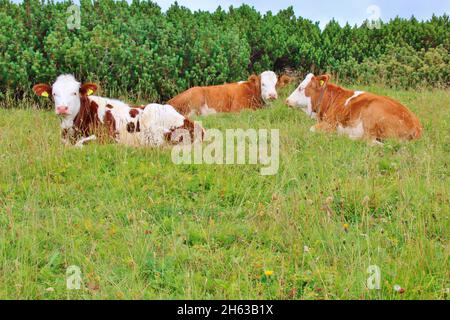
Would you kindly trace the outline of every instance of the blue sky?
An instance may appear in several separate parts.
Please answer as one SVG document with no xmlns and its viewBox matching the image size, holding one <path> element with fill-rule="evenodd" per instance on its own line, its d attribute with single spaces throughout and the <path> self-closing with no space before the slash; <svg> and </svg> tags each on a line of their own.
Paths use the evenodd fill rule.
<svg viewBox="0 0 450 320">
<path fill-rule="evenodd" d="M 276 12 L 289 6 L 293 6 L 297 16 L 301 16 L 319 22 L 323 26 L 333 17 L 342 24 L 348 22 L 351 24 L 361 24 L 364 20 L 373 16 L 375 11 L 368 12 L 368 8 L 372 5 L 378 6 L 382 20 L 386 21 L 397 16 L 409 18 L 413 15 L 420 20 L 425 20 L 430 18 L 433 13 L 440 15 L 445 13 L 450 14 L 450 0 L 178 0 L 179 4 L 187 7 L 193 10 L 199 9 L 213 11 L 220 5 L 226 10 L 231 5 L 237 7 L 244 3 L 254 6 L 258 11 L 263 12 L 269 11 Z M 156 2 L 165 10 L 175 1 L 173 0 L 152 0 Z M 15 2 L 22 2 L 19 0 L 12 0 Z"/>
<path fill-rule="evenodd" d="M 206 10 L 214 10 L 219 4 L 223 8 L 227 8 L 231 5 L 238 6 L 245 3 L 255 7 L 258 11 L 263 12 L 269 11 L 276 12 L 289 6 L 293 6 L 297 16 L 301 16 L 316 21 L 320 21 L 322 26 L 332 19 L 333 17 L 342 24 L 348 22 L 351 24 L 360 24 L 366 19 L 371 17 L 375 11 L 368 12 L 368 8 L 373 4 L 379 7 L 382 20 L 388 20 L 397 16 L 405 17 L 409 18 L 413 15 L 422 20 L 431 18 L 433 13 L 440 15 L 450 12 L 450 0 L 214 0 L 178 0 L 179 4 L 195 10 L 199 9 Z M 174 0 L 155 0 L 163 9 L 167 9 Z"/>
</svg>

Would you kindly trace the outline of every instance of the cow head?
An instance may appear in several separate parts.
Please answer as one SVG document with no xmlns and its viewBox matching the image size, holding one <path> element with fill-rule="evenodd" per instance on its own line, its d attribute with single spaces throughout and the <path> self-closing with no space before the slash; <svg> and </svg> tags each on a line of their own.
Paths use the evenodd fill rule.
<svg viewBox="0 0 450 320">
<path fill-rule="evenodd" d="M 286 104 L 291 107 L 296 107 L 301 109 L 311 117 L 314 118 L 316 117 L 318 111 L 317 109 L 320 98 L 324 91 L 330 79 L 330 75 L 315 76 L 309 73 L 303 81 L 288 98 L 286 101 Z"/>
<path fill-rule="evenodd" d="M 295 81 L 295 78 L 287 75 L 282 75 L 278 77 L 278 81 L 276 87 L 278 89 L 282 88 L 287 86 L 294 81 Z"/>
<path fill-rule="evenodd" d="M 261 95 L 262 99 L 266 102 L 270 101 L 275 100 L 278 98 L 276 87 L 278 80 L 278 78 L 276 74 L 272 71 L 266 71 L 262 73 L 261 73 L 260 77 L 261 87 Z"/>
<path fill-rule="evenodd" d="M 86 83 L 81 85 L 72 75 L 60 75 L 52 86 L 45 84 L 38 84 L 33 87 L 33 91 L 39 96 L 46 97 L 53 97 L 55 105 L 55 113 L 60 116 L 66 118 L 75 118 L 78 113 L 79 113 L 81 105 L 81 98 L 85 97 L 94 93 L 97 89 L 97 85 L 92 83 Z"/>
</svg>

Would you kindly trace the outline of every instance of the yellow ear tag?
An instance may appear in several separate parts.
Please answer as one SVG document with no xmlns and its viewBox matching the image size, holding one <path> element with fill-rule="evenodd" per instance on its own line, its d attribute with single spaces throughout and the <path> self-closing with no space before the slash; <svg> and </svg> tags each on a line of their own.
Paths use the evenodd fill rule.
<svg viewBox="0 0 450 320">
<path fill-rule="evenodd" d="M 41 96 L 44 97 L 49 97 L 49 96 L 48 92 L 45 91 L 41 93 Z"/>
<path fill-rule="evenodd" d="M 325 82 L 323 81 L 325 80 L 320 80 L 320 86 L 323 86 Z"/>
<path fill-rule="evenodd" d="M 88 96 L 93 94 L 95 92 L 91 89 L 88 89 L 87 94 Z"/>
</svg>

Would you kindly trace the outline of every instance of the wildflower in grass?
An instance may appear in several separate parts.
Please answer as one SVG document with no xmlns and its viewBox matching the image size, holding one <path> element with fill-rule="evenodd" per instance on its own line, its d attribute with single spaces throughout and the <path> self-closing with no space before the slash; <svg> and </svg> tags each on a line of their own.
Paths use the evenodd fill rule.
<svg viewBox="0 0 450 320">
<path fill-rule="evenodd" d="M 274 272 L 273 270 L 268 270 L 264 271 L 264 273 L 261 278 L 261 282 L 264 283 L 271 283 L 273 278 Z"/>
<path fill-rule="evenodd" d="M 271 277 L 274 273 L 275 272 L 271 270 L 267 270 L 263 273 L 268 277 Z"/>
<path fill-rule="evenodd" d="M 113 236 L 117 233 L 117 229 L 114 225 L 110 227 L 109 231 L 109 235 Z"/>
<path fill-rule="evenodd" d="M 349 224 L 345 223 L 344 222 L 343 227 L 345 232 L 348 232 L 349 226 Z"/>
<path fill-rule="evenodd" d="M 309 253 L 310 252 L 310 248 L 309 247 L 305 245 L 303 249 L 304 249 L 304 253 Z"/>
<path fill-rule="evenodd" d="M 90 219 L 86 219 L 83 221 L 85 230 L 88 231 L 88 232 L 93 230 L 93 224 L 91 220 Z"/>
</svg>

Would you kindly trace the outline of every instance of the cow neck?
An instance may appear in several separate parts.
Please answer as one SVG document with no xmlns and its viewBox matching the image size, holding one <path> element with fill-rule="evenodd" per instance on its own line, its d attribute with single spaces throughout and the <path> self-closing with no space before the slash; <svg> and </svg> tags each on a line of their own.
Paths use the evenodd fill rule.
<svg viewBox="0 0 450 320">
<path fill-rule="evenodd" d="M 250 93 L 251 99 L 249 102 L 251 108 L 259 108 L 264 105 L 264 101 L 262 98 L 261 82 L 260 81 L 256 84 L 252 82 L 248 81 L 247 80 L 246 86 L 247 90 L 246 94 Z"/>
<path fill-rule="evenodd" d="M 261 89 L 259 89 L 261 88 L 257 89 L 257 95 L 255 96 L 259 97 L 257 99 L 258 108 L 259 107 L 263 106 L 266 102 L 264 100 L 261 95 L 262 93 L 261 94 Z"/>
<path fill-rule="evenodd" d="M 91 102 L 87 96 L 80 96 L 80 109 L 78 113 L 74 119 L 74 127 L 83 135 L 88 135 L 93 126 L 97 125 L 97 109 L 91 107 Z"/>
<path fill-rule="evenodd" d="M 257 101 L 256 102 L 258 107 L 260 107 L 264 105 L 265 103 L 264 99 L 262 98 L 262 94 L 261 85 L 262 85 L 261 81 L 261 77 L 259 74 L 259 81 L 258 85 L 255 86 L 255 89 L 256 91 L 254 96 L 257 97 Z"/>
<path fill-rule="evenodd" d="M 331 105 L 332 106 L 336 106 L 335 102 L 338 98 L 342 96 L 342 94 L 345 94 L 346 90 L 340 87 L 334 85 L 330 85 L 330 88 L 328 88 L 328 84 L 321 94 L 319 98 L 318 111 L 317 113 L 320 120 L 329 110 Z M 330 90 L 326 90 L 328 89 L 332 89 Z M 327 94 L 327 96 L 324 95 Z"/>
<path fill-rule="evenodd" d="M 326 93 L 328 86 L 329 85 L 325 85 L 325 86 L 320 94 L 317 104 L 317 112 L 316 112 L 319 116 L 320 118 L 321 113 L 324 109 L 322 105 L 325 93 Z"/>
</svg>

